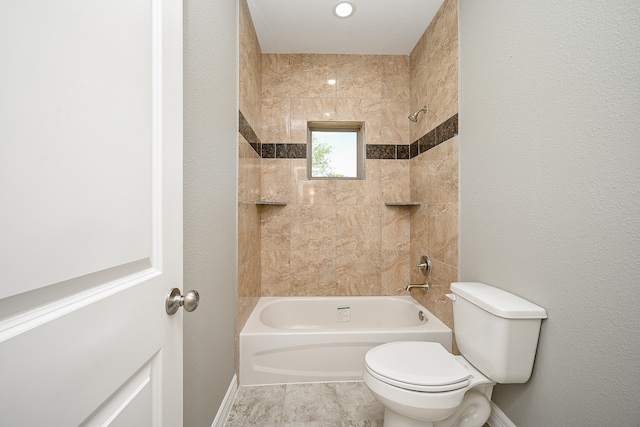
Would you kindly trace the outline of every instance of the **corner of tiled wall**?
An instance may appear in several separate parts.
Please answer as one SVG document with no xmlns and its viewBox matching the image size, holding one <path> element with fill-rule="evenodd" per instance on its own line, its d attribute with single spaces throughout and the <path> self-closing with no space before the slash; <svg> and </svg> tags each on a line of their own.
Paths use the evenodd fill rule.
<svg viewBox="0 0 640 427">
<path fill-rule="evenodd" d="M 240 131 L 238 137 L 238 277 L 237 331 L 241 330 L 260 297 L 260 211 L 255 202 L 260 196 L 261 159 L 250 143 L 255 141 L 248 141 Z M 259 129 L 261 121 L 260 98 L 254 95 L 260 92 L 261 82 L 259 78 L 261 66 L 260 61 L 261 52 L 246 0 L 240 0 L 240 100 L 239 122 L 242 122 L 241 131 L 248 127 Z"/>
<path fill-rule="evenodd" d="M 412 295 L 449 326 L 453 328 L 452 304 L 444 295 L 450 292 L 450 284 L 458 279 L 458 137 L 454 136 L 411 160 L 411 198 L 422 203 L 419 208 L 412 210 L 411 225 L 411 263 L 414 267 L 425 254 L 431 258 L 433 269 L 428 281 L 430 285 L 430 291 L 412 290 Z M 450 118 L 454 116 L 457 129 L 458 93 L 457 87 L 458 77 L 457 0 L 446 0 L 411 54 L 412 79 L 411 84 L 412 111 L 428 105 L 429 110 L 416 124 L 412 124 L 411 135 L 412 141 L 435 129 Z M 416 283 L 424 281 L 425 277 L 412 269 L 411 280 Z"/>
</svg>

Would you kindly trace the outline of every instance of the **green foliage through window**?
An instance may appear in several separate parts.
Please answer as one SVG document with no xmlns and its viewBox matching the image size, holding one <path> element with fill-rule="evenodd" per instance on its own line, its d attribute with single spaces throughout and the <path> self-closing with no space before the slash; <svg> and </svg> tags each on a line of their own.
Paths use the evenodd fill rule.
<svg viewBox="0 0 640 427">
<path fill-rule="evenodd" d="M 332 177 L 344 177 L 344 174 L 336 173 L 331 164 L 331 160 L 333 153 L 333 146 L 330 146 L 326 141 L 318 141 L 317 137 L 315 134 L 313 138 L 312 166 L 313 176 Z"/>
<path fill-rule="evenodd" d="M 363 150 L 362 123 L 320 122 L 312 122 L 309 127 L 309 141 L 310 149 L 308 161 L 310 178 L 358 179 L 363 177 Z"/>
</svg>

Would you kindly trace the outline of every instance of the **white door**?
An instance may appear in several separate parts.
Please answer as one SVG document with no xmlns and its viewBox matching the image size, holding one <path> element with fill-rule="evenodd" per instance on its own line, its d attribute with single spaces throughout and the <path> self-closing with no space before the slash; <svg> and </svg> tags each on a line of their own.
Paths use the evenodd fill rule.
<svg viewBox="0 0 640 427">
<path fill-rule="evenodd" d="M 182 426 L 182 309 L 170 317 L 165 311 L 164 300 L 171 287 L 182 287 L 182 2 L 170 0 L 0 0 L 0 425 L 13 427 L 99 425 L 128 426 Z"/>
</svg>

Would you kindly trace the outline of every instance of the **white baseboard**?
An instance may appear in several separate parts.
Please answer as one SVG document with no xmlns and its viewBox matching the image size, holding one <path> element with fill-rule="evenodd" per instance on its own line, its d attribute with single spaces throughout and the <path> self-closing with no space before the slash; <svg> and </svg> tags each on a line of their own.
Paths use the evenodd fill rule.
<svg viewBox="0 0 640 427">
<path fill-rule="evenodd" d="M 490 401 L 491 407 L 491 413 L 489 418 L 486 422 L 492 427 L 516 427 L 516 426 L 493 401 Z"/>
<path fill-rule="evenodd" d="M 221 404 L 214 420 L 211 427 L 224 427 L 225 424 L 231 410 L 238 390 L 238 386 L 237 375 L 234 375 L 227 391 Z"/>
</svg>

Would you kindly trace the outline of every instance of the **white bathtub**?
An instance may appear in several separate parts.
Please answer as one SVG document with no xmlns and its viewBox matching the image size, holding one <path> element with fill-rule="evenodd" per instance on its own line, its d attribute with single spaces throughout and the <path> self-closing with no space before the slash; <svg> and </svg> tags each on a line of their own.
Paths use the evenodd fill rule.
<svg viewBox="0 0 640 427">
<path fill-rule="evenodd" d="M 262 297 L 254 309 L 239 336 L 239 372 L 241 385 L 251 385 L 306 382 L 345 381 L 361 380 L 365 352 L 382 343 L 405 340 L 438 342 L 451 352 L 452 332 L 449 328 L 410 296 L 375 296 L 368 297 Z M 426 320 L 419 320 L 419 311 L 424 313 Z"/>
</svg>

